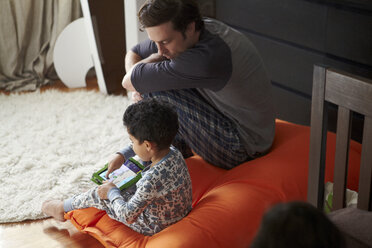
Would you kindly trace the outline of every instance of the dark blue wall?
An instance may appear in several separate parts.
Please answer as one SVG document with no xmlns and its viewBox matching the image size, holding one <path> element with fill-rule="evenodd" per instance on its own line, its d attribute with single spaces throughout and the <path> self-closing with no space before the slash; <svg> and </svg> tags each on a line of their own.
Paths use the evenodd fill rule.
<svg viewBox="0 0 372 248">
<path fill-rule="evenodd" d="M 372 78 L 372 0 L 330 0 L 326 1 L 294 0 L 216 0 L 216 18 L 237 29 L 248 36 L 257 47 L 263 58 L 274 86 L 274 94 L 278 118 L 296 123 L 310 125 L 310 117 L 312 82 L 313 64 L 321 64 L 336 68 L 366 77 Z M 353 137 L 360 136 L 362 120 L 359 116 L 356 116 L 353 133 Z M 330 130 L 335 130 L 336 114 L 330 112 Z"/>
</svg>

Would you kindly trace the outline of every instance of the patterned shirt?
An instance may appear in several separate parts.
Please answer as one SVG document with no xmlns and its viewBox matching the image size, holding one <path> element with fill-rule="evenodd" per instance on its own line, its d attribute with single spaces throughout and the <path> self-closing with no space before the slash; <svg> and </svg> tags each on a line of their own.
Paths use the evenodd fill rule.
<svg viewBox="0 0 372 248">
<path fill-rule="evenodd" d="M 119 220 L 134 230 L 145 235 L 152 235 L 162 230 L 168 226 L 180 220 L 190 212 L 192 201 L 192 188 L 191 179 L 185 162 L 181 153 L 172 146 L 170 151 L 163 159 L 153 166 L 147 168 L 142 171 L 142 178 L 137 182 L 135 186 L 121 192 L 118 188 L 113 188 L 109 191 L 108 196 L 114 211 Z"/>
</svg>

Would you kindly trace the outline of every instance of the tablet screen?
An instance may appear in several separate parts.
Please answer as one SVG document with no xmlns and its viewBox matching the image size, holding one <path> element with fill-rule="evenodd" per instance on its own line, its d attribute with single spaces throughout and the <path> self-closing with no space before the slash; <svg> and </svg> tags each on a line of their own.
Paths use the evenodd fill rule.
<svg viewBox="0 0 372 248">
<path fill-rule="evenodd" d="M 111 181 L 112 182 L 119 188 L 126 183 L 135 177 L 136 177 L 137 173 L 142 169 L 138 167 L 138 166 L 128 159 L 120 168 L 114 171 L 109 175 L 109 179 L 106 178 L 107 169 L 99 174 L 99 176 L 105 180 Z"/>
</svg>

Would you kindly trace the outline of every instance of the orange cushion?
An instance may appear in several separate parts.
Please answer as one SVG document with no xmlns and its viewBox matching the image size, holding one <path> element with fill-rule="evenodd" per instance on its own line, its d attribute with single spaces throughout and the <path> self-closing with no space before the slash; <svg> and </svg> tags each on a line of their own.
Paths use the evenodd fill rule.
<svg viewBox="0 0 372 248">
<path fill-rule="evenodd" d="M 193 209 L 187 216 L 177 223 L 150 237 L 139 234 L 122 224 L 109 218 L 104 212 L 93 208 L 72 211 L 64 215 L 81 231 L 91 234 L 107 247 L 173 247 L 248 247 L 254 236 L 265 211 L 275 203 L 296 200 L 306 200 L 307 188 L 308 160 L 310 128 L 278 120 L 276 124 L 276 133 L 273 146 L 269 154 L 248 162 L 228 171 L 213 166 L 207 163 L 197 155 L 186 160 L 192 180 L 193 192 Z M 357 188 L 359 166 L 361 149 L 359 144 L 352 142 L 349 156 L 351 167 L 349 171 L 349 178 L 348 187 L 352 189 Z M 333 175 L 335 135 L 329 132 L 327 148 L 327 164 L 326 181 L 332 181 Z"/>
</svg>

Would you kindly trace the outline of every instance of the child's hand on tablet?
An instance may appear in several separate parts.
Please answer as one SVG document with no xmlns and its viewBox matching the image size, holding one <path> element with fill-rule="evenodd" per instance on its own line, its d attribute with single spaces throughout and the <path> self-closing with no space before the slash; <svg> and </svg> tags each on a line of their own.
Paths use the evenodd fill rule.
<svg viewBox="0 0 372 248">
<path fill-rule="evenodd" d="M 116 154 L 114 158 L 109 162 L 108 169 L 105 177 L 108 178 L 109 178 L 109 174 L 115 170 L 120 168 L 125 161 L 125 158 L 120 154 Z"/>
</svg>

